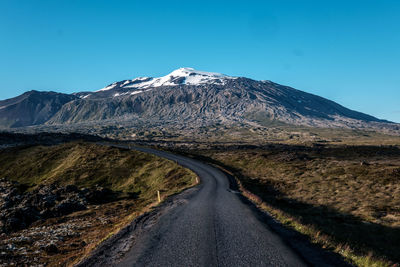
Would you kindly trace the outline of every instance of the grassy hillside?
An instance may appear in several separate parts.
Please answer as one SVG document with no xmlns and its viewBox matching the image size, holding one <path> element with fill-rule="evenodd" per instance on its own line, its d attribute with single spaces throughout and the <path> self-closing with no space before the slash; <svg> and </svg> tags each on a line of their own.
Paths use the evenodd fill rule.
<svg viewBox="0 0 400 267">
<path fill-rule="evenodd" d="M 0 177 L 5 177 L 11 180 L 16 181 L 26 186 L 27 190 L 43 184 L 74 185 L 81 187 L 91 187 L 97 185 L 110 189 L 122 195 L 131 193 L 136 194 L 143 198 L 147 197 L 149 193 L 154 195 L 154 189 L 172 193 L 182 186 L 188 183 L 193 176 L 185 169 L 170 161 L 159 158 L 150 154 L 140 152 L 85 143 L 68 143 L 55 146 L 37 146 L 22 148 L 12 148 L 0 152 Z"/>
<path fill-rule="evenodd" d="M 15 148 L 11 148 L 0 150 L 0 178 L 4 177 L 9 180 L 18 182 L 20 190 L 27 192 L 40 188 L 44 185 L 52 185 L 61 186 L 74 185 L 80 188 L 91 188 L 99 186 L 112 190 L 112 197 L 102 204 L 89 205 L 85 210 L 77 211 L 64 216 L 39 220 L 32 224 L 29 228 L 6 235 L 2 235 L 0 239 L 0 264 L 32 265 L 45 264 L 51 266 L 67 266 L 72 264 L 88 253 L 100 243 L 157 203 L 157 190 L 161 191 L 162 199 L 194 184 L 196 178 L 195 174 L 171 161 L 148 154 L 126 149 L 115 148 L 93 144 L 72 142 L 64 144 L 51 146 L 35 146 Z M 54 247 L 47 248 L 49 244 L 54 244 Z"/>
<path fill-rule="evenodd" d="M 399 246 L 400 242 L 400 149 L 396 147 L 350 146 L 311 147 L 272 145 L 263 149 L 216 151 L 202 151 L 201 153 L 230 169 L 240 180 L 244 188 L 255 194 L 264 204 L 265 208 L 283 222 L 310 236 L 312 240 L 343 255 L 358 266 L 387 266 L 391 262 L 400 262 Z"/>
</svg>

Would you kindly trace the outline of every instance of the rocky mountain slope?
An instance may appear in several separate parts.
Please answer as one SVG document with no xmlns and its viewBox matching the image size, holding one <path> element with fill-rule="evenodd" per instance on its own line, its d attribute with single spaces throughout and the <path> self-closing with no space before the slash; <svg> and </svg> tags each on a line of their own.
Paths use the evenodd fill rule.
<svg viewBox="0 0 400 267">
<path fill-rule="evenodd" d="M 1 101 L 0 102 L 0 126 L 13 128 L 14 127 L 19 127 L 42 124 L 46 122 L 56 114 L 61 109 L 63 105 L 78 98 L 77 96 L 53 92 L 49 92 L 29 91 L 17 97 Z"/>
<path fill-rule="evenodd" d="M 70 125 L 80 123 L 99 123 L 107 121 L 137 123 L 145 124 L 151 126 L 159 125 L 199 127 L 218 123 L 228 125 L 238 124 L 267 126 L 277 122 L 281 123 L 317 127 L 376 128 L 390 128 L 399 129 L 398 125 L 358 112 L 346 108 L 330 100 L 269 81 L 258 81 L 242 77 L 232 77 L 221 74 L 199 71 L 189 68 L 181 68 L 165 76 L 157 78 L 141 77 L 131 80 L 126 80 L 114 83 L 94 92 L 85 92 L 69 95 L 41 92 L 29 92 L 17 98 L 0 102 L 0 125 L 4 127 L 15 127 L 44 124 L 49 125 Z"/>
</svg>

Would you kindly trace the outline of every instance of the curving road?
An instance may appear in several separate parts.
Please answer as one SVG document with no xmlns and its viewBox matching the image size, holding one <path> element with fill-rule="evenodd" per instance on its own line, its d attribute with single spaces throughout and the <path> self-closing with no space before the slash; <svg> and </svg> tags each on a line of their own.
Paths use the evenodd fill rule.
<svg viewBox="0 0 400 267">
<path fill-rule="evenodd" d="M 299 255 L 290 248 L 273 232 L 263 223 L 259 220 L 252 209 L 241 201 L 236 192 L 229 190 L 229 181 L 225 174 L 218 169 L 189 158 L 147 148 L 134 148 L 140 151 L 154 154 L 161 157 L 176 161 L 183 166 L 193 170 L 201 179 L 201 183 L 196 191 L 189 195 L 184 203 L 173 208 L 159 218 L 144 235 L 137 237 L 135 244 L 126 254 L 118 266 L 303 266 L 307 265 Z"/>
</svg>

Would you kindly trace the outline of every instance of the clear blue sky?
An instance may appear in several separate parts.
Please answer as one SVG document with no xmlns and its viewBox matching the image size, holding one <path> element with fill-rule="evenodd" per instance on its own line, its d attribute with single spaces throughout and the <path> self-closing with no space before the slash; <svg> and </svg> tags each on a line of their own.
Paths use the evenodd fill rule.
<svg viewBox="0 0 400 267">
<path fill-rule="evenodd" d="M 12 97 L 32 89 L 71 92 L 99 89 L 112 82 L 141 76 L 162 76 L 179 67 L 187 67 L 258 79 L 267 79 L 328 98 L 346 106 L 385 119 L 400 122 L 400 0 L 370 0 L 260 1 L 143 1 L 34 0 L 0 0 L 0 99 Z"/>
</svg>

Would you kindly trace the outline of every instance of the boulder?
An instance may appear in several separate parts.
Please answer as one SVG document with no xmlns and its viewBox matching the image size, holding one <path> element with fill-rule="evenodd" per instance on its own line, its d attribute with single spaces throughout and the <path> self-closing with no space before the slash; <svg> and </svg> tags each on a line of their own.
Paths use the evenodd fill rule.
<svg viewBox="0 0 400 267">
<path fill-rule="evenodd" d="M 54 254 L 58 252 L 59 250 L 56 244 L 52 243 L 49 244 L 43 247 L 43 250 L 47 252 L 49 254 Z"/>
<path fill-rule="evenodd" d="M 87 207 L 82 203 L 75 199 L 65 199 L 55 206 L 54 210 L 57 215 L 60 216 L 66 215 L 76 211 L 85 210 Z"/>
<path fill-rule="evenodd" d="M 0 180 L 0 233 L 8 233 L 17 231 L 28 227 L 34 222 L 38 220 L 67 215 L 74 212 L 86 209 L 88 204 L 99 204 L 107 202 L 112 192 L 111 190 L 98 186 L 88 189 L 89 188 L 78 189 L 75 185 L 59 186 L 54 184 L 50 185 L 42 185 L 32 191 L 23 193 L 18 192 L 20 187 L 18 183 L 11 182 L 4 178 Z"/>
</svg>

